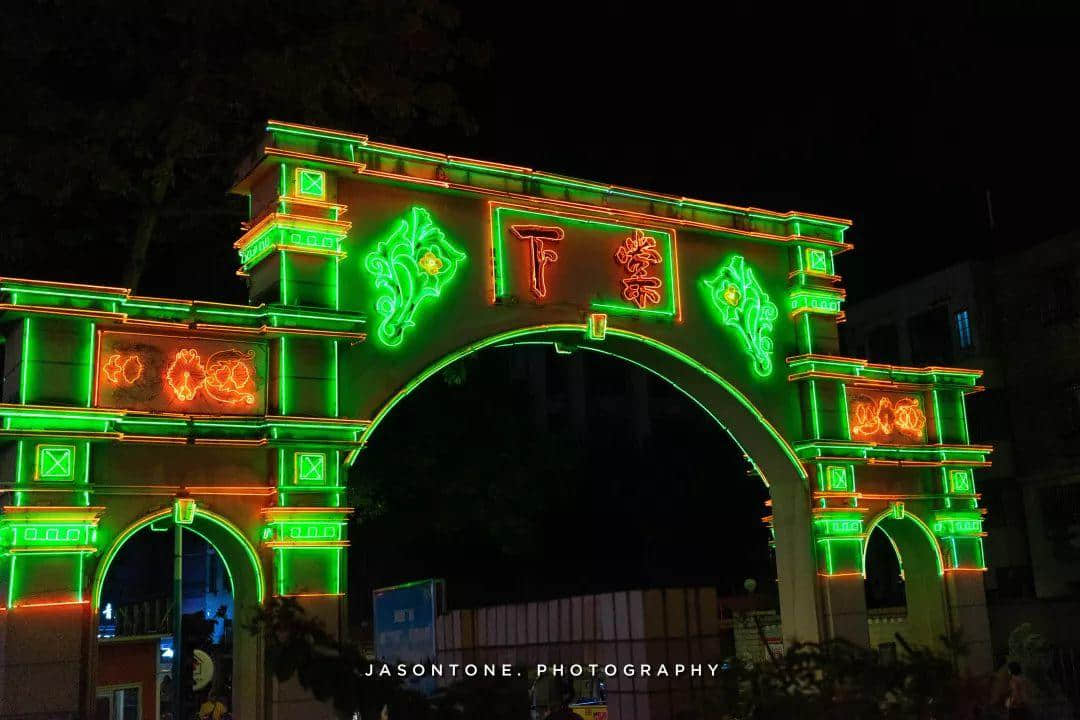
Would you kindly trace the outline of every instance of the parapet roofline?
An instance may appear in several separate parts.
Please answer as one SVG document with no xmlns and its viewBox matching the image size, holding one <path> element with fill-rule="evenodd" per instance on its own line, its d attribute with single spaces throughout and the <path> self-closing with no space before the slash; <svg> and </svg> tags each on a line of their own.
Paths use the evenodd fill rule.
<svg viewBox="0 0 1080 720">
<path fill-rule="evenodd" d="M 556 185 L 564 189 L 666 205 L 674 208 L 729 214 L 762 221 L 807 223 L 828 228 L 840 236 L 853 222 L 849 219 L 796 211 L 779 212 L 750 206 L 746 207 L 659 193 L 622 186 L 601 183 L 535 170 L 530 168 L 451 155 L 372 141 L 365 135 L 270 119 L 265 127 L 268 135 L 258 159 L 247 166 L 245 176 L 232 188 L 232 192 L 246 194 L 257 177 L 261 175 L 257 167 L 269 157 L 280 162 L 285 156 L 350 169 L 356 175 L 391 176 L 395 179 L 445 186 L 458 185 L 440 176 L 439 170 L 457 169 L 478 174 L 488 174 L 529 184 Z M 365 153 L 394 158 L 400 168 L 393 174 L 369 167 L 356 156 Z M 321 150 L 301 152 L 288 148 L 288 144 L 309 145 L 317 143 L 334 143 L 335 154 L 327 154 Z M 434 167 L 429 173 L 417 172 L 420 164 Z M 538 191 L 531 191 L 539 200 L 546 197 Z M 493 188 L 475 185 L 476 190 L 489 190 Z"/>
</svg>

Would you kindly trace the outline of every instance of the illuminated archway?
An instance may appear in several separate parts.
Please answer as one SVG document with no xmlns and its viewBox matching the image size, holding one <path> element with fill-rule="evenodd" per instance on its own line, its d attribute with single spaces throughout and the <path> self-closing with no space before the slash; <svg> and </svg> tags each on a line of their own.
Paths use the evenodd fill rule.
<svg viewBox="0 0 1080 720">
<path fill-rule="evenodd" d="M 362 437 L 362 444 L 370 442 L 375 431 L 394 408 L 428 379 L 458 360 L 488 348 L 518 345 L 553 345 L 558 350 L 592 352 L 620 359 L 665 381 L 703 410 L 730 437 L 768 486 L 772 502 L 774 526 L 784 528 L 775 532 L 776 563 L 785 636 L 791 639 L 815 640 L 820 638 L 819 620 L 813 607 L 800 598 L 812 590 L 812 556 L 807 550 L 811 543 L 807 471 L 792 447 L 771 422 L 739 388 L 716 372 L 687 354 L 667 344 L 633 331 L 609 328 L 603 341 L 590 341 L 584 324 L 562 323 L 534 326 L 500 333 L 478 340 L 444 356 L 417 374 L 382 405 Z M 352 463 L 360 451 L 359 447 L 348 459 Z"/>
</svg>

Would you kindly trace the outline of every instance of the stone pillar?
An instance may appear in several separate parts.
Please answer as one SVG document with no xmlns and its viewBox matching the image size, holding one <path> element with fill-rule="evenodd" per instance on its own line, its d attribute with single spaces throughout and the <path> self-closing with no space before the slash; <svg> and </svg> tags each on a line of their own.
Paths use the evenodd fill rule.
<svg viewBox="0 0 1080 720">
<path fill-rule="evenodd" d="M 868 621 L 865 595 L 864 578 L 858 573 L 820 577 L 825 635 L 828 639 L 842 639 L 861 647 L 869 647 Z"/>
<path fill-rule="evenodd" d="M 3 613 L 0 646 L 0 718 L 17 718 L 25 720 L 86 717 L 89 713 L 89 704 L 92 694 L 86 686 L 84 668 L 88 660 L 89 647 L 90 603 L 58 605 L 22 606 L 9 609 Z"/>
<path fill-rule="evenodd" d="M 993 671 L 993 660 L 989 622 L 986 605 L 983 573 L 974 571 L 954 571 L 945 573 L 945 589 L 948 603 L 949 621 L 953 634 L 960 633 L 969 651 L 961 660 L 963 669 L 974 675 L 986 674 Z"/>
<path fill-rule="evenodd" d="M 336 716 L 331 704 L 317 700 L 312 694 L 301 686 L 295 675 L 284 682 L 280 682 L 275 679 L 271 681 L 270 708 L 266 720 L 309 720 L 313 718 L 331 718 Z M 345 596 L 326 596 L 322 597 L 299 597 L 295 598 L 307 614 L 322 621 L 330 635 L 343 638 L 346 632 L 345 610 Z"/>
<path fill-rule="evenodd" d="M 813 544 L 809 497 L 804 482 L 774 482 L 770 488 L 773 505 L 773 524 L 775 532 L 777 574 L 780 600 L 783 636 L 786 644 L 794 642 L 820 642 L 822 638 L 822 618 L 819 600 L 818 581 Z"/>
</svg>

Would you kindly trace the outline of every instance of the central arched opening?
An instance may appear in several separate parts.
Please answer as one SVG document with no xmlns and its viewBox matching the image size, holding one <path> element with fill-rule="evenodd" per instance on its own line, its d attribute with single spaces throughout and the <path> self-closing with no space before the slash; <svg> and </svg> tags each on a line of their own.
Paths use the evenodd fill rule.
<svg viewBox="0 0 1080 720">
<path fill-rule="evenodd" d="M 566 662 L 588 661 L 594 652 L 618 652 L 619 640 L 643 640 L 646 632 L 701 658 L 745 654 L 761 660 L 782 648 L 776 568 L 767 525 L 769 490 L 763 473 L 701 403 L 639 362 L 628 362 L 611 347 L 592 348 L 551 342 L 546 338 L 518 338 L 515 343 L 485 348 L 440 367 L 380 419 L 378 432 L 358 458 L 349 476 L 356 519 L 350 531 L 350 611 L 355 633 L 381 651 L 383 628 L 371 627 L 373 590 L 431 578 L 445 580 L 446 606 L 437 609 L 441 645 L 432 651 L 445 662 L 492 655 L 524 663 L 537 652 L 562 651 Z M 632 682 L 603 687 L 608 703 L 638 702 Z M 677 703 L 674 688 L 647 702 Z M 573 691 L 582 697 L 601 690 L 581 683 Z"/>
<path fill-rule="evenodd" d="M 258 640 L 242 629 L 250 612 L 263 600 L 262 570 L 253 548 L 234 525 L 215 513 L 201 507 L 188 516 L 164 507 L 137 520 L 122 531 L 102 555 L 93 584 L 97 647 L 94 680 L 96 711 L 104 717 L 175 717 L 177 682 L 183 698 L 183 716 L 193 716 L 209 701 L 229 710 L 234 717 L 255 717 L 260 686 Z M 181 642 L 177 644 L 176 626 L 177 612 L 181 617 Z"/>
</svg>

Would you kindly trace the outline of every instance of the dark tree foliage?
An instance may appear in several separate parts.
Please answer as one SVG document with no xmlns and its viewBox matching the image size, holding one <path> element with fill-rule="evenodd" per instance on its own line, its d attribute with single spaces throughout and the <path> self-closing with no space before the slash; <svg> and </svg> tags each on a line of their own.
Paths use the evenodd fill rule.
<svg viewBox="0 0 1080 720">
<path fill-rule="evenodd" d="M 822 644 L 795 644 L 777 662 L 746 666 L 734 666 L 706 704 L 705 717 L 735 717 L 756 720 L 787 720 L 791 718 L 822 720 L 841 717 L 856 720 L 972 720 L 980 717 L 990 698 L 986 685 L 958 673 L 954 655 L 963 649 L 952 642 L 952 654 L 944 655 L 922 648 L 905 646 L 905 652 L 895 662 L 883 662 L 877 652 L 839 641 Z"/>
<path fill-rule="evenodd" d="M 0 263 L 33 276 L 139 286 L 150 251 L 161 268 L 176 277 L 156 281 L 155 286 L 189 295 L 205 287 L 216 298 L 235 263 L 230 246 L 247 211 L 242 199 L 225 195 L 240 160 L 254 147 L 268 118 L 371 132 L 399 139 L 415 126 L 453 125 L 467 129 L 470 124 L 452 84 L 462 68 L 483 60 L 479 47 L 460 37 L 458 10 L 439 0 L 328 0 L 304 3 L 257 0 L 148 3 L 129 0 L 40 0 L 6 8 L 0 31 L 0 59 L 5 69 L 6 111 L 0 119 L 0 212 Z M 79 278 L 68 277 L 78 265 Z"/>
</svg>

